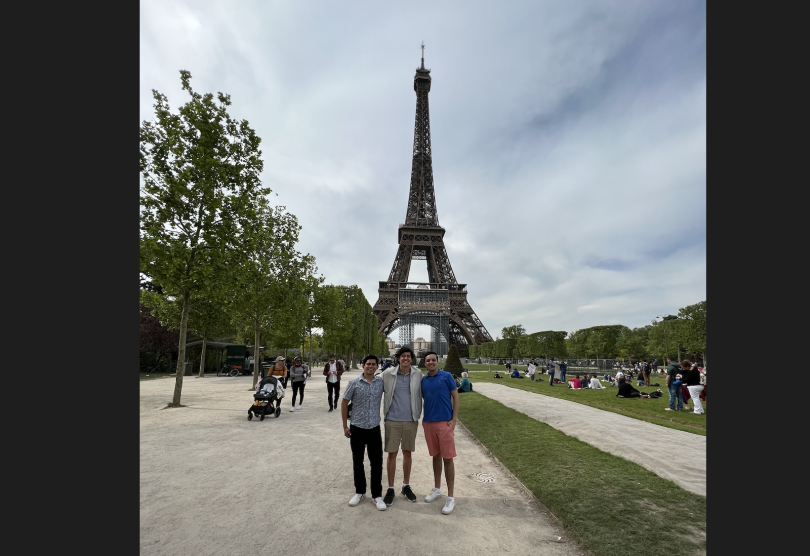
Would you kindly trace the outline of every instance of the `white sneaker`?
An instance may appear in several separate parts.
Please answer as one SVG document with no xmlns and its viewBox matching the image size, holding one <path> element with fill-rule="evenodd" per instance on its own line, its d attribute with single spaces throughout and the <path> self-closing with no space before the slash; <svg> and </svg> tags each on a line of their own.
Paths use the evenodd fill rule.
<svg viewBox="0 0 810 556">
<path fill-rule="evenodd" d="M 294 412 L 296 409 L 294 405 L 292 408 L 291 406 L 290 412 Z"/>
<path fill-rule="evenodd" d="M 301 405 L 300 403 L 297 407 L 297 410 L 301 410 Z"/>
<path fill-rule="evenodd" d="M 377 509 L 383 511 L 387 509 L 387 505 L 385 503 L 383 497 L 379 497 L 373 500 L 376 502 Z"/>
<path fill-rule="evenodd" d="M 446 515 L 451 514 L 454 508 L 455 500 L 449 500 L 448 498 L 445 505 L 442 510 L 442 514 Z"/>
<path fill-rule="evenodd" d="M 425 502 L 431 502 L 441 496 L 441 489 L 433 488 L 429 494 L 425 497 Z"/>
<path fill-rule="evenodd" d="M 365 494 L 356 494 L 350 499 L 349 504 L 351 506 L 355 506 L 359 504 L 361 500 L 365 498 Z"/>
</svg>

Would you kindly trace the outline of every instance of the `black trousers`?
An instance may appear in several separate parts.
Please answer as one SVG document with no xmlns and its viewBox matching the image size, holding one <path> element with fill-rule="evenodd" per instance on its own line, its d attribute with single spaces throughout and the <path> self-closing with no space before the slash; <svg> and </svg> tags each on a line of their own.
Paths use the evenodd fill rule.
<svg viewBox="0 0 810 556">
<path fill-rule="evenodd" d="M 340 382 L 339 380 L 334 383 L 327 382 L 328 396 L 328 402 L 330 408 L 337 408 L 338 404 L 340 400 Z M 334 405 L 333 402 L 333 391 L 334 393 Z"/>
<path fill-rule="evenodd" d="M 295 382 L 295 380 L 292 384 L 292 406 L 295 406 L 296 399 L 296 395 L 300 392 L 300 397 L 299 404 L 303 403 L 305 385 L 303 381 Z"/>
<path fill-rule="evenodd" d="M 350 424 L 350 444 L 352 452 L 354 483 L 356 493 L 365 494 L 367 487 L 364 460 L 364 452 L 367 451 L 371 470 L 371 498 L 382 497 L 382 479 L 383 447 L 380 425 L 370 429 L 363 429 Z"/>
</svg>

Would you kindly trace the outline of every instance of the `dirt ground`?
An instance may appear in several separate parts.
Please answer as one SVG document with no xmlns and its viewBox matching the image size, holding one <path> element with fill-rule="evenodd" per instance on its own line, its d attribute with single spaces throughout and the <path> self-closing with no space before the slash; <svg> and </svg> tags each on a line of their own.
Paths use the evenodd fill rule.
<svg viewBox="0 0 810 556">
<path fill-rule="evenodd" d="M 172 397 L 174 378 L 140 381 L 140 553 L 151 555 L 351 555 L 491 555 L 495 554 L 572 556 L 585 552 L 565 535 L 557 521 L 461 426 L 456 428 L 456 507 L 450 516 L 441 515 L 444 496 L 429 504 L 423 500 L 433 485 L 432 467 L 420 425 L 410 484 L 419 499 L 413 504 L 400 494 L 386 511 L 378 511 L 369 497 L 356 507 L 347 506 L 354 492 L 349 441 L 343 436 L 340 411 L 328 412 L 326 382 L 316 375 L 307 384 L 302 410 L 290 413 L 291 387 L 287 392 L 280 417 L 247 421 L 247 408 L 252 404 L 251 377 L 184 377 L 182 404 L 188 407 L 164 409 Z M 472 478 L 476 472 L 494 475 L 494 482 L 483 483 Z M 394 485 L 398 493 L 402 483 L 401 453 Z M 360 371 L 344 374 L 342 390 Z M 387 474 L 383 469 L 383 489 L 387 488 Z"/>
</svg>

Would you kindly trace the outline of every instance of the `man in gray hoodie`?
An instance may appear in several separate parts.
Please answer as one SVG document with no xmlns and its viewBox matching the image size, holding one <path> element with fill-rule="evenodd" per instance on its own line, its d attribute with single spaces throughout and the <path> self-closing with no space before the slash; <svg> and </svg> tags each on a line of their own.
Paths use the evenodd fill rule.
<svg viewBox="0 0 810 556">
<path fill-rule="evenodd" d="M 421 380 L 423 376 L 418 367 L 411 367 L 416 355 L 410 347 L 404 346 L 396 353 L 398 364 L 387 369 L 382 373 L 384 397 L 383 402 L 383 413 L 385 417 L 385 434 L 384 451 L 388 453 L 387 461 L 388 488 L 383 500 L 387 506 L 392 506 L 395 497 L 394 482 L 396 471 L 397 455 L 401 447 L 403 455 L 403 484 L 401 492 L 411 502 L 416 502 L 416 497 L 409 484 L 412 461 L 411 453 L 415 450 L 416 437 L 418 430 L 418 422 L 422 412 Z"/>
</svg>

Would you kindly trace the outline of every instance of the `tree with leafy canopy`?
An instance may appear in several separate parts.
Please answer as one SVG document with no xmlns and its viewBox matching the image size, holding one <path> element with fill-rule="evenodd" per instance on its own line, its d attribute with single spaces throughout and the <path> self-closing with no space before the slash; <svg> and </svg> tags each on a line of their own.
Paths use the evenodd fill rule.
<svg viewBox="0 0 810 556">
<path fill-rule="evenodd" d="M 676 333 L 676 339 L 680 345 L 690 352 L 698 352 L 702 354 L 704 365 L 707 364 L 706 351 L 706 300 L 681 308 L 678 312 L 678 318 L 682 323 Z"/>
<path fill-rule="evenodd" d="M 459 353 L 456 344 L 451 344 L 449 348 L 443 371 L 452 373 L 456 377 L 460 377 L 461 373 L 464 369 L 460 360 Z"/>
<path fill-rule="evenodd" d="M 172 352 L 177 349 L 178 343 L 178 333 L 161 323 L 159 318 L 154 315 L 152 308 L 140 301 L 140 350 L 141 354 L 154 354 L 157 358 L 150 363 L 154 365 L 151 368 L 147 367 L 147 372 L 153 372 L 159 368 L 163 359 L 168 355 L 170 363 Z"/>
<path fill-rule="evenodd" d="M 191 72 L 180 70 L 182 88 L 192 98 L 175 113 L 171 110 L 166 96 L 153 89 L 155 120 L 142 122 L 140 129 L 140 272 L 166 294 L 182 301 L 175 386 L 171 406 L 178 407 L 181 399 L 189 311 L 192 297 L 205 297 L 222 270 L 256 229 L 256 208 L 260 199 L 271 191 L 261 185 L 260 174 L 263 168 L 259 138 L 246 120 L 237 121 L 228 114 L 231 98 L 224 93 L 200 95 L 191 88 Z"/>
<path fill-rule="evenodd" d="M 523 326 L 519 324 L 515 325 L 509 326 L 503 328 L 501 335 L 503 339 L 512 339 L 517 340 L 520 336 L 525 334 L 525 330 Z"/>
<path fill-rule="evenodd" d="M 210 339 L 233 332 L 233 327 L 223 298 L 218 296 L 222 293 L 218 292 L 207 297 L 190 299 L 187 329 L 189 333 L 199 336 L 202 340 L 200 355 L 199 377 L 204 377 L 206 361 L 207 343 Z M 183 308 L 181 300 L 177 298 L 164 296 L 156 292 L 141 290 L 141 302 L 150 307 L 163 324 L 172 330 L 179 330 L 181 323 Z"/>
<path fill-rule="evenodd" d="M 309 279 L 316 270 L 314 258 L 310 255 L 303 255 L 295 249 L 301 227 L 296 217 L 286 212 L 284 207 L 267 208 L 264 198 L 258 203 L 261 225 L 244 245 L 242 258 L 235 262 L 234 272 L 236 277 L 232 294 L 232 309 L 253 331 L 253 346 L 261 346 L 261 330 L 270 331 L 266 340 L 274 345 L 287 348 L 300 345 L 305 332 L 308 304 L 306 289 Z M 253 374 L 254 384 L 259 378 L 261 355 L 260 350 L 255 354 Z"/>
</svg>

